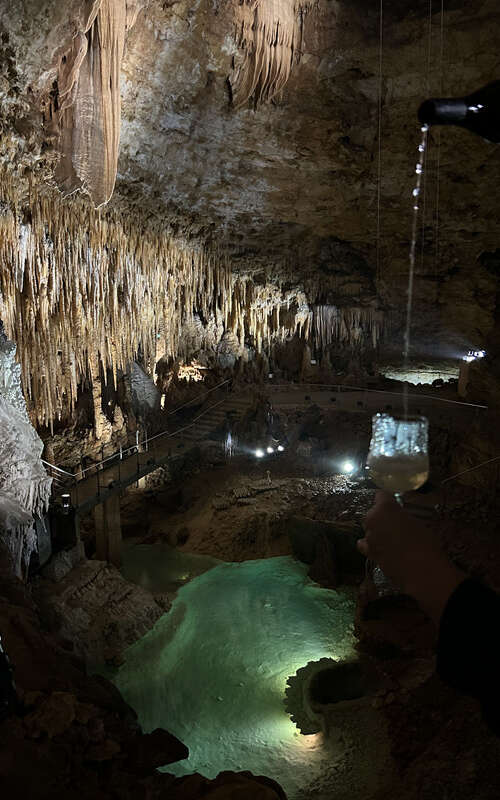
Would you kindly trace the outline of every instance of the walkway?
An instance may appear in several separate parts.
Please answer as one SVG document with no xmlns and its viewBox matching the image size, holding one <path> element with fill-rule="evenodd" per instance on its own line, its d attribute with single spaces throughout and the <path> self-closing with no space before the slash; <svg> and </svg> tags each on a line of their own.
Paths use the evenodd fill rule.
<svg viewBox="0 0 500 800">
<path fill-rule="evenodd" d="M 75 474 L 70 473 L 59 467 L 43 462 L 54 480 L 54 493 L 60 496 L 66 495 L 65 504 L 73 509 L 76 527 L 79 518 L 94 510 L 98 558 L 120 564 L 121 534 L 119 498 L 124 489 L 134 484 L 172 459 L 184 455 L 196 446 L 208 441 L 217 428 L 221 427 L 229 414 L 234 422 L 242 417 L 254 400 L 254 391 L 244 394 L 231 394 L 219 399 L 187 424 L 172 432 L 163 432 L 123 450 Z M 283 385 L 266 384 L 255 387 L 260 394 L 269 398 L 274 409 L 287 409 L 306 408 L 314 404 L 324 409 L 372 414 L 382 410 L 400 412 L 403 408 L 403 394 L 372 389 L 338 385 L 327 386 L 309 385 Z M 464 414 L 479 413 L 488 407 L 420 394 L 410 394 L 410 412 L 428 414 L 432 409 L 434 421 L 445 421 L 449 426 L 459 419 L 463 425 Z M 180 407 L 176 412 L 201 399 L 202 395 Z M 227 380 L 203 394 L 209 393 L 226 385 Z"/>
<path fill-rule="evenodd" d="M 253 395 L 249 392 L 245 394 L 232 394 L 218 400 L 187 424 L 172 432 L 163 432 L 143 441 L 137 440 L 134 446 L 116 452 L 111 456 L 75 474 L 70 473 L 44 462 L 53 477 L 57 493 L 69 492 L 72 505 L 80 516 L 87 514 L 97 505 L 141 479 L 176 456 L 183 455 L 195 446 L 209 439 L 211 434 L 223 424 L 229 414 L 234 421 L 241 418 L 253 401 Z M 379 411 L 398 412 L 403 411 L 403 397 L 401 393 L 341 385 L 321 386 L 314 384 L 265 384 L 256 388 L 269 397 L 274 409 L 306 408 L 314 404 L 324 409 L 371 414 Z M 480 413 L 488 407 L 424 394 L 409 393 L 409 412 L 427 414 L 432 410 L 434 418 L 443 418 L 449 423 L 463 418 L 464 414 Z M 176 412 L 200 400 L 201 395 L 170 413 Z M 229 381 L 225 381 L 203 394 L 222 388 Z"/>
</svg>

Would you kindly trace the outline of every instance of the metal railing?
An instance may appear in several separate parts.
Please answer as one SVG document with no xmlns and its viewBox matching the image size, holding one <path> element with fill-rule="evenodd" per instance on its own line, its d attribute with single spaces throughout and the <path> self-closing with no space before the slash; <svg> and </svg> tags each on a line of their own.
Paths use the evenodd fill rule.
<svg viewBox="0 0 500 800">
<path fill-rule="evenodd" d="M 166 429 L 153 437 L 146 436 L 144 440 L 138 441 L 139 432 L 136 432 L 136 440 L 134 444 L 126 447 L 124 450 L 122 446 L 110 456 L 96 461 L 87 468 L 78 470 L 78 473 L 65 473 L 76 475 L 83 474 L 88 471 L 99 467 L 99 465 L 118 457 L 122 458 L 125 453 L 134 451 L 134 448 L 147 447 L 147 443 L 153 439 L 162 436 L 175 435 Z M 226 379 L 215 386 L 199 394 L 195 397 L 172 410 L 168 412 L 169 416 L 176 413 L 181 410 L 197 403 L 203 398 L 207 396 L 213 392 L 230 383 L 231 379 Z M 72 456 L 59 462 L 59 466 L 49 465 L 55 469 L 60 469 L 62 473 L 61 466 L 73 460 Z M 86 459 L 95 458 L 95 452 L 80 455 L 80 461 L 82 462 Z M 189 423 L 190 425 L 196 421 L 197 417 Z M 208 411 L 215 406 L 212 406 Z"/>
<path fill-rule="evenodd" d="M 341 384 L 302 384 L 267 384 L 268 388 L 294 392 L 300 391 L 306 388 L 311 391 L 331 391 L 342 392 L 343 390 L 387 395 L 395 396 L 403 400 L 403 393 L 387 390 Z M 409 398 L 421 399 L 423 398 L 438 402 L 479 409 L 487 410 L 488 406 L 485 405 L 453 400 L 448 398 L 442 398 L 427 394 L 407 393 Z"/>
<path fill-rule="evenodd" d="M 180 436 L 186 431 L 194 427 L 199 420 L 207 415 L 215 409 L 226 403 L 226 398 L 216 402 L 196 416 L 185 425 L 173 431 L 164 431 L 140 441 L 137 431 L 136 443 L 126 448 L 121 447 L 111 455 L 89 466 L 74 473 L 69 472 L 44 460 L 42 462 L 53 479 L 54 487 L 58 490 L 71 488 L 92 474 L 97 475 L 98 487 L 100 482 L 100 473 L 114 464 L 118 466 L 118 480 L 121 481 L 121 463 L 136 454 L 137 458 L 137 474 L 144 470 L 144 464 L 139 465 L 140 455 L 157 451 L 157 455 L 163 460 L 165 456 L 164 452 L 158 452 L 165 441 Z M 152 467 L 158 459 L 150 455 L 147 464 Z M 179 442 L 178 447 L 184 447 L 183 443 Z M 224 381 L 219 387 L 228 382 Z"/>
</svg>

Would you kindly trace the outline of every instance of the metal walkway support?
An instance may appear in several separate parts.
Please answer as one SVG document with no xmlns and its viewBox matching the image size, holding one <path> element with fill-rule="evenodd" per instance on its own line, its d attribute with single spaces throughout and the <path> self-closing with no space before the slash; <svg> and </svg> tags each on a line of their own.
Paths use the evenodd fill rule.
<svg viewBox="0 0 500 800">
<path fill-rule="evenodd" d="M 96 535 L 96 555 L 98 560 L 107 561 L 118 568 L 121 566 L 122 537 L 121 528 L 120 503 L 120 498 L 119 494 L 113 494 L 102 503 L 94 506 L 94 516 Z"/>
</svg>

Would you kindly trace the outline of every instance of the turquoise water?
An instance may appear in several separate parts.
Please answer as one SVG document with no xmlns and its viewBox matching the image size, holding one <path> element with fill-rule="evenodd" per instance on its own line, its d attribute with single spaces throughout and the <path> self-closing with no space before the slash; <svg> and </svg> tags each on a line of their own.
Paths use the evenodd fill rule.
<svg viewBox="0 0 500 800">
<path fill-rule="evenodd" d="M 152 630 L 126 651 L 126 662 L 112 678 L 129 704 L 137 711 L 141 725 L 146 732 L 163 726 L 180 738 L 190 749 L 190 758 L 166 769 L 178 775 L 197 772 L 213 778 L 222 770 L 250 770 L 256 774 L 265 774 L 279 781 L 292 798 L 298 798 L 307 786 L 314 786 L 327 769 L 333 768 L 332 751 L 323 744 L 321 735 L 302 737 L 284 710 L 283 699 L 287 678 L 308 662 L 324 657 L 343 658 L 351 655 L 353 644 L 352 626 L 354 599 L 344 594 L 321 588 L 307 579 L 305 566 L 288 557 L 221 564 L 195 578 L 180 589 L 171 611 L 160 619 Z"/>
<path fill-rule="evenodd" d="M 218 559 L 202 555 L 185 553 L 166 544 L 147 545 L 143 544 L 134 544 L 124 548 L 122 560 L 122 573 L 125 579 L 141 586 L 152 593 L 176 591 L 188 581 L 221 563 Z"/>
</svg>

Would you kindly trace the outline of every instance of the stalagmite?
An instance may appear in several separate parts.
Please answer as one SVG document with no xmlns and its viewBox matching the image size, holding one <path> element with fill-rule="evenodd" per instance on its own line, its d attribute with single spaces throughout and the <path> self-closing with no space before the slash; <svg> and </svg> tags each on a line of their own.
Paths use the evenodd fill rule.
<svg viewBox="0 0 500 800">
<path fill-rule="evenodd" d="M 285 85 L 290 75 L 294 61 L 299 61 L 302 41 L 302 30 L 303 16 L 310 3 L 294 0 L 243 0 L 236 6 L 235 33 L 236 42 L 241 54 L 238 60 L 234 62 L 232 72 L 228 79 L 231 90 L 232 101 L 235 108 L 241 108 L 252 97 L 255 105 L 271 100 Z"/>
</svg>

